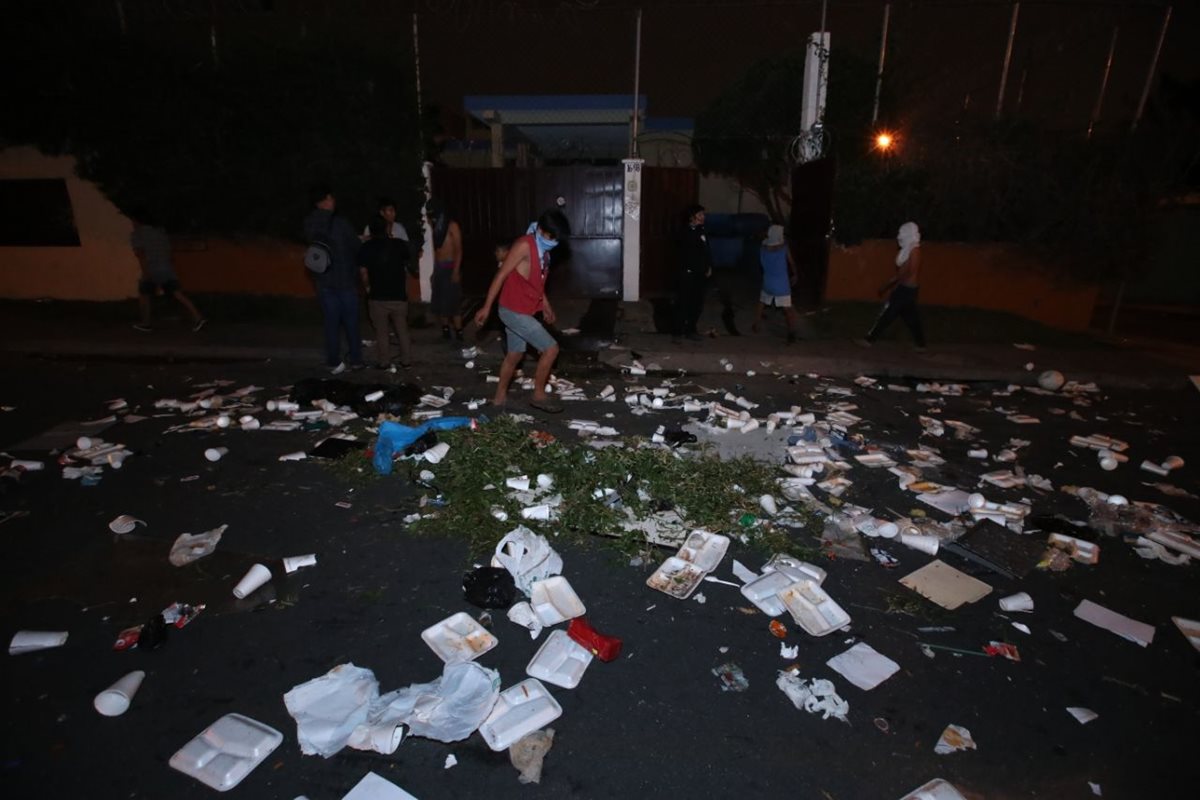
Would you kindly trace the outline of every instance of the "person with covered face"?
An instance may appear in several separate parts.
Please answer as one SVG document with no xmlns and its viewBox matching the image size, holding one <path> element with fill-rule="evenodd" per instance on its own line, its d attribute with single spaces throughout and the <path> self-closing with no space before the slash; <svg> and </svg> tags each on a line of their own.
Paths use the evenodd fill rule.
<svg viewBox="0 0 1200 800">
<path fill-rule="evenodd" d="M 909 221 L 900 226 L 897 239 L 899 249 L 895 261 L 895 274 L 879 291 L 880 296 L 885 298 L 885 304 L 875 324 L 860 343 L 870 346 L 897 317 L 901 318 L 910 331 L 916 350 L 923 351 L 926 345 L 920 314 L 917 306 L 921 260 L 920 246 L 921 240 L 920 231 L 916 223 Z"/>
<path fill-rule="evenodd" d="M 550 210 L 542 214 L 536 222 L 530 225 L 525 235 L 514 242 L 492 281 L 485 302 L 474 317 L 478 328 L 484 327 L 494 303 L 499 300 L 498 315 L 506 330 L 507 353 L 501 365 L 494 403 L 498 408 L 506 405 L 509 384 L 529 345 L 540 353 L 535 372 L 533 396 L 530 401 L 530 407 L 549 413 L 561 413 L 563 406 L 547 395 L 545 390 L 553 364 L 559 352 L 558 343 L 534 315 L 540 312 L 547 324 L 555 324 L 555 314 L 546 295 L 545 288 L 551 262 L 551 251 L 569 236 L 569 222 L 559 210 Z"/>
</svg>

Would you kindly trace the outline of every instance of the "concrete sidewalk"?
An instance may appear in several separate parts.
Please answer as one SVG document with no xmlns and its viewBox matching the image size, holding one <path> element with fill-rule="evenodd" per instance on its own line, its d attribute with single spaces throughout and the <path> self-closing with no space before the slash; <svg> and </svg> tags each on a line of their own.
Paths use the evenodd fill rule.
<svg viewBox="0 0 1200 800">
<path fill-rule="evenodd" d="M 746 373 L 817 374 L 846 378 L 862 374 L 888 378 L 922 378 L 934 380 L 986 380 L 1030 384 L 1043 369 L 1059 369 L 1068 379 L 1129 388 L 1168 388 L 1186 385 L 1186 375 L 1200 373 L 1200 348 L 1142 340 L 1136 342 L 1089 340 L 1079 346 L 1039 345 L 1032 352 L 1006 344 L 932 343 L 927 353 L 914 352 L 902 331 L 868 349 L 843 339 L 813 339 L 786 345 L 778 323 L 764 334 L 714 335 L 722 329 L 718 317 L 702 320 L 701 329 L 715 333 L 698 341 L 674 342 L 669 335 L 656 333 L 646 304 L 625 304 L 611 336 L 564 337 L 563 345 L 570 358 L 594 358 L 616 369 L 635 359 L 668 372 L 685 371 L 692 374 Z M 184 361 L 274 360 L 311 364 L 315 371 L 322 367 L 320 326 L 296 321 L 213 322 L 196 334 L 184 318 L 165 317 L 153 333 L 139 333 L 123 318 L 79 320 L 42 313 L 9 310 L 1 352 L 56 358 L 157 359 Z M 457 363 L 460 347 L 477 344 L 472 325 L 463 345 L 442 340 L 439 327 L 411 330 L 415 364 Z M 501 352 L 495 332 L 482 337 L 480 366 L 490 366 Z M 558 309 L 564 326 L 583 316 L 583 308 L 562 308 Z"/>
</svg>

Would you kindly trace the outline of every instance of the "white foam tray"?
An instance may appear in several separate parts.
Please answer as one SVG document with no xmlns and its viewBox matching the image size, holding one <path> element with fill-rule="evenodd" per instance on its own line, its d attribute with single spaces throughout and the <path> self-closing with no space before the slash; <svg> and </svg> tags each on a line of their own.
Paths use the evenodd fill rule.
<svg viewBox="0 0 1200 800">
<path fill-rule="evenodd" d="M 234 788 L 282 742 L 283 736 L 279 731 L 240 714 L 226 714 L 186 744 L 170 758 L 170 766 L 221 792 Z"/>
<path fill-rule="evenodd" d="M 554 576 L 532 583 L 530 590 L 530 603 L 535 613 L 544 626 L 548 627 L 582 615 L 586 612 L 586 608 L 567 580 L 561 576 Z"/>
<path fill-rule="evenodd" d="M 667 558 L 647 580 L 647 586 L 667 594 L 678 599 L 685 599 L 689 597 L 704 577 L 706 573 L 694 564 L 676 556 L 672 556 Z"/>
<path fill-rule="evenodd" d="M 812 564 L 783 553 L 776 553 L 763 567 L 764 572 L 778 571 L 791 577 L 793 581 L 812 580 L 819 585 L 823 583 L 827 574 L 825 570 Z"/>
<path fill-rule="evenodd" d="M 480 733 L 492 751 L 504 751 L 521 738 L 546 726 L 562 715 L 562 708 L 540 681 L 534 678 L 528 678 L 501 692 L 492 712 L 479 728 Z"/>
<path fill-rule="evenodd" d="M 589 650 L 571 639 L 567 633 L 560 629 L 552 632 L 527 666 L 527 674 L 542 681 L 568 689 L 574 689 L 579 684 L 585 671 L 593 660 L 593 655 Z"/>
<path fill-rule="evenodd" d="M 796 579 L 782 571 L 771 571 L 746 584 L 741 587 L 741 593 L 765 614 L 772 617 L 780 616 L 785 613 L 787 609 L 779 595 L 784 590 L 796 583 Z"/>
<path fill-rule="evenodd" d="M 839 605 L 815 582 L 810 579 L 797 582 L 780 592 L 779 596 L 797 624 L 811 635 L 820 637 L 849 625 L 851 619 L 845 610 Z"/>
<path fill-rule="evenodd" d="M 728 550 L 730 543 L 729 538 L 723 535 L 710 533 L 700 530 L 696 530 L 691 532 L 678 552 L 677 557 L 692 563 L 705 573 L 712 572 L 718 565 Z"/>
<path fill-rule="evenodd" d="M 422 631 L 421 637 L 432 650 L 446 663 L 457 663 L 471 661 L 494 648 L 498 643 L 498 639 L 467 613 L 459 612 Z"/>
</svg>

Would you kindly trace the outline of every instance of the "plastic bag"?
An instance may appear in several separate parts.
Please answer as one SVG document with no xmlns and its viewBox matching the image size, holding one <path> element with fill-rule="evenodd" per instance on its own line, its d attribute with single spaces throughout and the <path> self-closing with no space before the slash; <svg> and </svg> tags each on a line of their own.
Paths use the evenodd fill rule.
<svg viewBox="0 0 1200 800">
<path fill-rule="evenodd" d="M 455 742 L 469 737 L 490 714 L 498 698 L 500 682 L 499 673 L 472 662 L 446 664 L 442 676 L 430 683 L 413 685 L 382 696 L 372 707 L 368 722 L 373 726 L 407 724 L 411 734 L 444 742 Z"/>
<path fill-rule="evenodd" d="M 343 748 L 356 729 L 367 722 L 370 705 L 378 699 L 378 682 L 370 670 L 348 663 L 337 666 L 324 675 L 294 687 L 284 695 L 285 706 L 297 724 L 297 737 L 303 754 L 310 755 L 316 754 L 328 758 Z"/>
<path fill-rule="evenodd" d="M 416 427 L 411 427 L 392 422 L 383 422 L 379 428 L 379 434 L 374 446 L 373 466 L 379 475 L 391 474 L 394 455 L 397 451 L 403 451 L 431 430 L 447 430 L 475 425 L 475 419 L 467 417 L 443 417 L 430 420 Z"/>
<path fill-rule="evenodd" d="M 519 770 L 518 781 L 523 784 L 533 783 L 540 784 L 544 758 L 552 746 L 555 733 L 554 729 L 547 729 L 542 731 L 536 731 L 527 735 L 516 742 L 509 748 L 510 760 L 514 767 Z"/>
<path fill-rule="evenodd" d="M 509 608 L 517 598 L 517 590 L 512 576 L 507 570 L 497 567 L 479 567 L 464 575 L 463 586 L 465 600 L 480 608 Z"/>
<path fill-rule="evenodd" d="M 182 566 L 211 554 L 215 549 L 221 537 L 229 525 L 223 525 L 219 527 L 200 534 L 181 534 L 172 545 L 169 555 L 169 562 L 176 566 Z"/>
<path fill-rule="evenodd" d="M 522 526 L 518 526 L 503 537 L 497 545 L 492 562 L 493 566 L 503 567 L 511 573 L 517 588 L 526 595 L 530 594 L 532 583 L 549 577 L 560 574 L 563 566 L 562 558 L 550 545 L 547 539 Z"/>
</svg>

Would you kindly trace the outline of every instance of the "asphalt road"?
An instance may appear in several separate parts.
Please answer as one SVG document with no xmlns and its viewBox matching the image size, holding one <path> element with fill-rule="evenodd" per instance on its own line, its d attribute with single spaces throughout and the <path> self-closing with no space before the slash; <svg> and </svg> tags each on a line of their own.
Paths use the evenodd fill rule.
<svg viewBox="0 0 1200 800">
<path fill-rule="evenodd" d="M 944 560 L 992 584 L 993 594 L 948 613 L 896 584 L 930 557 L 894 544 L 889 549 L 902 563 L 890 571 L 871 561 L 823 560 L 827 590 L 854 618 L 850 629 L 816 640 L 787 623 L 800 656 L 785 662 L 763 616 L 737 611 L 748 604 L 733 587 L 704 583 L 707 602 L 677 601 L 644 586 L 648 568 L 631 566 L 605 543 L 561 547 L 565 571 L 598 628 L 623 638 L 626 652 L 613 664 L 593 663 L 578 689 L 552 691 L 564 708 L 540 787 L 520 785 L 505 753 L 492 753 L 477 735 L 452 745 L 412 737 L 390 757 L 347 749 L 328 759 L 301 755 L 282 694 L 345 661 L 373 669 L 384 691 L 437 677 L 442 663 L 419 638 L 421 629 L 467 606 L 459 585 L 472 560 L 461 541 L 412 536 L 402 523 L 417 495 L 400 475 L 353 490 L 314 462 L 280 463 L 278 455 L 312 445 L 318 433 L 243 432 L 163 434 L 177 418 L 121 423 L 102 434 L 138 453 L 92 488 L 62 479 L 50 458 L 47 471 L 0 482 L 0 511 L 29 513 L 0 524 L 4 548 L 0 636 L 22 629 L 69 630 L 63 648 L 5 658 L 0 781 L 9 797 L 204 798 L 213 792 L 166 765 L 174 751 L 224 713 L 240 712 L 283 731 L 284 742 L 231 797 L 336 800 L 372 770 L 421 797 L 737 797 L 895 798 L 939 775 L 974 797 L 1088 798 L 1094 781 L 1107 797 L 1192 797 L 1200 772 L 1194 751 L 1200 657 L 1169 621 L 1173 615 L 1200 619 L 1194 567 L 1144 561 L 1119 539 L 1102 539 L 1100 564 L 1007 580 L 946 555 Z M 946 398 L 941 416 L 974 424 L 993 453 L 1014 436 L 1031 440 L 1020 465 L 1053 481 L 1056 492 L 983 490 L 992 499 L 1032 498 L 1035 514 L 1087 519 L 1086 506 L 1056 488 L 1075 483 L 1162 504 L 1200 521 L 1200 501 L 1162 495 L 1135 464 L 1175 453 L 1189 464 L 1166 481 L 1200 495 L 1200 394 L 1108 392 L 1090 408 L 1022 392 L 996 398 L 993 385 L 974 385 L 965 396 Z M 0 450 L 63 421 L 104 416 L 108 400 L 121 396 L 144 414 L 159 397 L 183 397 L 215 378 L 267 387 L 260 398 L 309 374 L 291 364 L 32 361 L 9 358 L 0 403 Z M 930 395 L 853 387 L 854 397 L 828 395 L 813 377 L 733 376 L 705 383 L 741 393 L 771 409 L 798 404 L 819 413 L 830 402 L 853 402 L 864 421 L 854 428 L 876 444 L 915 446 Z M 155 651 L 112 652 L 115 634 L 175 600 L 210 603 L 205 613 Z M 805 677 L 831 678 L 850 705 L 849 724 L 796 710 L 774 684 L 778 670 L 795 661 Z M 869 693 L 855 688 L 824 664 L 853 640 L 866 642 L 901 665 L 901 671 Z M 316 551 L 320 562 L 241 602 L 228 590 L 251 562 Z M 874 508 L 880 517 L 917 506 L 886 472 L 857 467 L 846 499 Z M 1079 600 L 1089 599 L 1155 626 L 1155 641 L 1146 649 L 1072 617 Z M 497 648 L 479 659 L 512 685 L 539 644 L 496 614 Z M 993 465 L 966 458 L 970 442 L 931 438 L 948 462 L 933 478 L 969 489 Z M 165 556 L 176 535 L 230 525 L 216 554 L 185 568 L 172 567 Z M 128 714 L 106 719 L 92 710 L 93 695 L 132 668 L 148 675 Z M 630 416 L 625 404 L 572 403 L 566 415 L 597 419 L 609 412 L 621 432 L 643 435 L 682 412 Z M 1092 453 L 1068 447 L 1068 436 L 1100 432 L 1130 441 L 1130 462 L 1114 472 L 1101 472 Z M 490 388 L 454 354 L 443 369 L 416 375 L 421 385 L 455 385 L 461 398 L 488 396 Z M 920 650 L 920 640 L 975 651 L 991 639 L 1016 643 L 1022 661 Z M 938 734 L 951 722 L 972 731 L 978 750 L 935 755 Z M 711 669 L 729 660 L 739 664 L 750 682 L 747 692 L 721 692 Z M 1002 615 L 995 598 L 1027 590 L 1037 603 L 1033 614 Z M 133 535 L 115 536 L 105 525 L 123 512 L 149 521 Z M 593 396 L 601 385 L 629 379 L 568 367 Z M 735 545 L 715 574 L 728 581 L 731 556 L 757 569 L 764 559 Z M 1100 717 L 1085 727 L 1065 712 L 1068 705 L 1092 708 Z M 1038 416 L 1039 426 L 1010 423 L 996 406 Z M 201 454 L 219 443 L 231 452 L 215 465 Z M 537 426 L 571 438 L 560 417 Z M 1013 619 L 1029 625 L 1029 636 L 1012 629 Z"/>
</svg>

